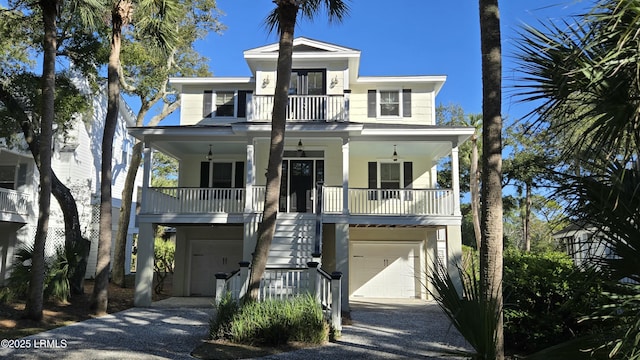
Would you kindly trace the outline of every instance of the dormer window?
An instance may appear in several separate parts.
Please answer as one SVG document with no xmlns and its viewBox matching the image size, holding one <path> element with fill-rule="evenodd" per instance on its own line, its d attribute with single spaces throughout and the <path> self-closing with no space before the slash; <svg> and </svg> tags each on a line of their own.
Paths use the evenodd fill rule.
<svg viewBox="0 0 640 360">
<path fill-rule="evenodd" d="M 215 94 L 215 107 L 214 111 L 215 117 L 235 117 L 235 95 L 233 91 L 217 91 Z"/>
<path fill-rule="evenodd" d="M 387 117 L 392 118 L 411 117 L 411 89 L 393 89 L 391 90 L 383 89 L 381 90 L 368 90 L 368 117 L 375 118 L 383 118 Z"/>
<path fill-rule="evenodd" d="M 380 116 L 400 116 L 400 110 L 401 106 L 400 99 L 400 91 L 379 91 L 379 112 Z"/>
</svg>

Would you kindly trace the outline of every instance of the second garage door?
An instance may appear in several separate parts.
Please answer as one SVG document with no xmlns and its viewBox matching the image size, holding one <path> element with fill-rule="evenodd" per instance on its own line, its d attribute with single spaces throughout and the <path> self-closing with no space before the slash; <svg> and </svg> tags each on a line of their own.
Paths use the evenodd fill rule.
<svg viewBox="0 0 640 360">
<path fill-rule="evenodd" d="M 242 259 L 242 240 L 191 240 L 191 251 L 190 296 L 211 296 L 215 295 L 215 274 L 219 272 L 229 272 L 239 269 L 239 263 Z"/>
<path fill-rule="evenodd" d="M 416 298 L 419 292 L 420 260 L 420 242 L 353 242 L 350 251 L 350 295 L 356 297 L 403 298 Z"/>
</svg>

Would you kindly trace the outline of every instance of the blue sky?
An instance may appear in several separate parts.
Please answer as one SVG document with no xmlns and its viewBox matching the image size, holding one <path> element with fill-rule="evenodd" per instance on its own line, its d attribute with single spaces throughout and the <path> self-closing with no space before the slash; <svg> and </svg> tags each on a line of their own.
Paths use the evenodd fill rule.
<svg viewBox="0 0 640 360">
<path fill-rule="evenodd" d="M 436 101 L 443 104 L 458 103 L 468 113 L 481 113 L 481 66 L 478 5 L 478 0 L 445 1 L 421 0 L 350 0 L 351 14 L 342 24 L 328 24 L 325 17 L 319 17 L 314 22 L 302 21 L 296 29 L 296 36 L 304 36 L 361 50 L 360 75 L 447 75 L 448 79 Z M 228 27 L 221 35 L 212 34 L 196 46 L 199 52 L 210 59 L 210 68 L 215 76 L 249 76 L 250 72 L 242 56 L 244 50 L 276 42 L 277 38 L 275 34 L 268 35 L 262 21 L 274 6 L 271 0 L 217 0 L 218 6 L 225 14 L 220 20 Z M 535 25 L 539 20 L 550 18 L 556 19 L 581 12 L 592 1 L 582 0 L 502 0 L 500 4 L 502 26 L 504 81 L 506 87 L 514 77 L 514 66 L 511 57 L 518 27 L 525 23 Z M 526 112 L 527 106 L 516 102 L 509 97 L 509 88 L 504 88 L 503 115 L 513 119 L 520 117 Z"/>
</svg>

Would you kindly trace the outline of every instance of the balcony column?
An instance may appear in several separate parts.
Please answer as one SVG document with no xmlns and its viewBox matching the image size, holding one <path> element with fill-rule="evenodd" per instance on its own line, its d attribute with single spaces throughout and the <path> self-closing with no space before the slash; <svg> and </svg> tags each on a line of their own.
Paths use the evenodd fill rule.
<svg viewBox="0 0 640 360">
<path fill-rule="evenodd" d="M 253 187 L 255 184 L 255 158 L 253 138 L 246 145 L 246 168 L 245 191 L 245 202 L 244 211 L 245 213 L 254 211 L 253 206 Z"/>
<path fill-rule="evenodd" d="M 350 100 L 351 89 L 345 89 L 344 92 L 344 114 L 342 118 L 342 121 L 348 122 L 349 120 Z"/>
<path fill-rule="evenodd" d="M 460 201 L 460 195 L 459 172 L 459 161 L 458 148 L 456 143 L 452 149 L 451 156 L 452 182 L 453 200 L 453 216 L 461 216 Z"/>
<path fill-rule="evenodd" d="M 147 195 L 150 184 L 151 168 L 151 163 L 152 153 L 148 143 L 145 142 L 143 150 L 143 177 L 142 186 L 143 184 L 142 193 L 142 204 L 143 206 L 148 203 Z"/>
<path fill-rule="evenodd" d="M 348 194 L 349 186 L 349 139 L 344 137 L 342 148 L 342 180 L 343 178 L 342 191 L 343 203 L 342 214 L 347 215 L 349 214 L 349 192 Z"/>
<path fill-rule="evenodd" d="M 139 233 L 137 259 L 135 283 L 134 305 L 140 307 L 147 307 L 151 305 L 152 299 L 153 278 L 154 270 L 154 233 L 153 224 L 148 222 L 141 222 L 139 225 Z"/>
</svg>

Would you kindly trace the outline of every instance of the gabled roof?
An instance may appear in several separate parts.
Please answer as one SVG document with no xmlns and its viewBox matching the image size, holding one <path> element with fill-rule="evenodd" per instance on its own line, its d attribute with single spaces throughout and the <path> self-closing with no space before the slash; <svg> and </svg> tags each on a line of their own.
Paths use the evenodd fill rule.
<svg viewBox="0 0 640 360">
<path fill-rule="evenodd" d="M 335 59 L 347 60 L 354 74 L 358 73 L 360 54 L 360 50 L 354 49 L 304 37 L 298 37 L 293 40 L 293 59 L 318 59 L 322 60 Z M 277 61 L 279 46 L 278 42 L 247 50 L 243 52 L 244 57 L 253 74 L 259 68 L 259 64 L 264 61 L 273 62 Z"/>
<path fill-rule="evenodd" d="M 355 49 L 304 37 L 296 37 L 293 42 L 293 51 L 298 53 L 311 52 L 353 54 L 360 55 L 360 50 Z M 243 51 L 246 59 L 248 54 L 250 56 L 262 54 L 263 55 L 277 55 L 279 45 L 278 42 Z"/>
</svg>

